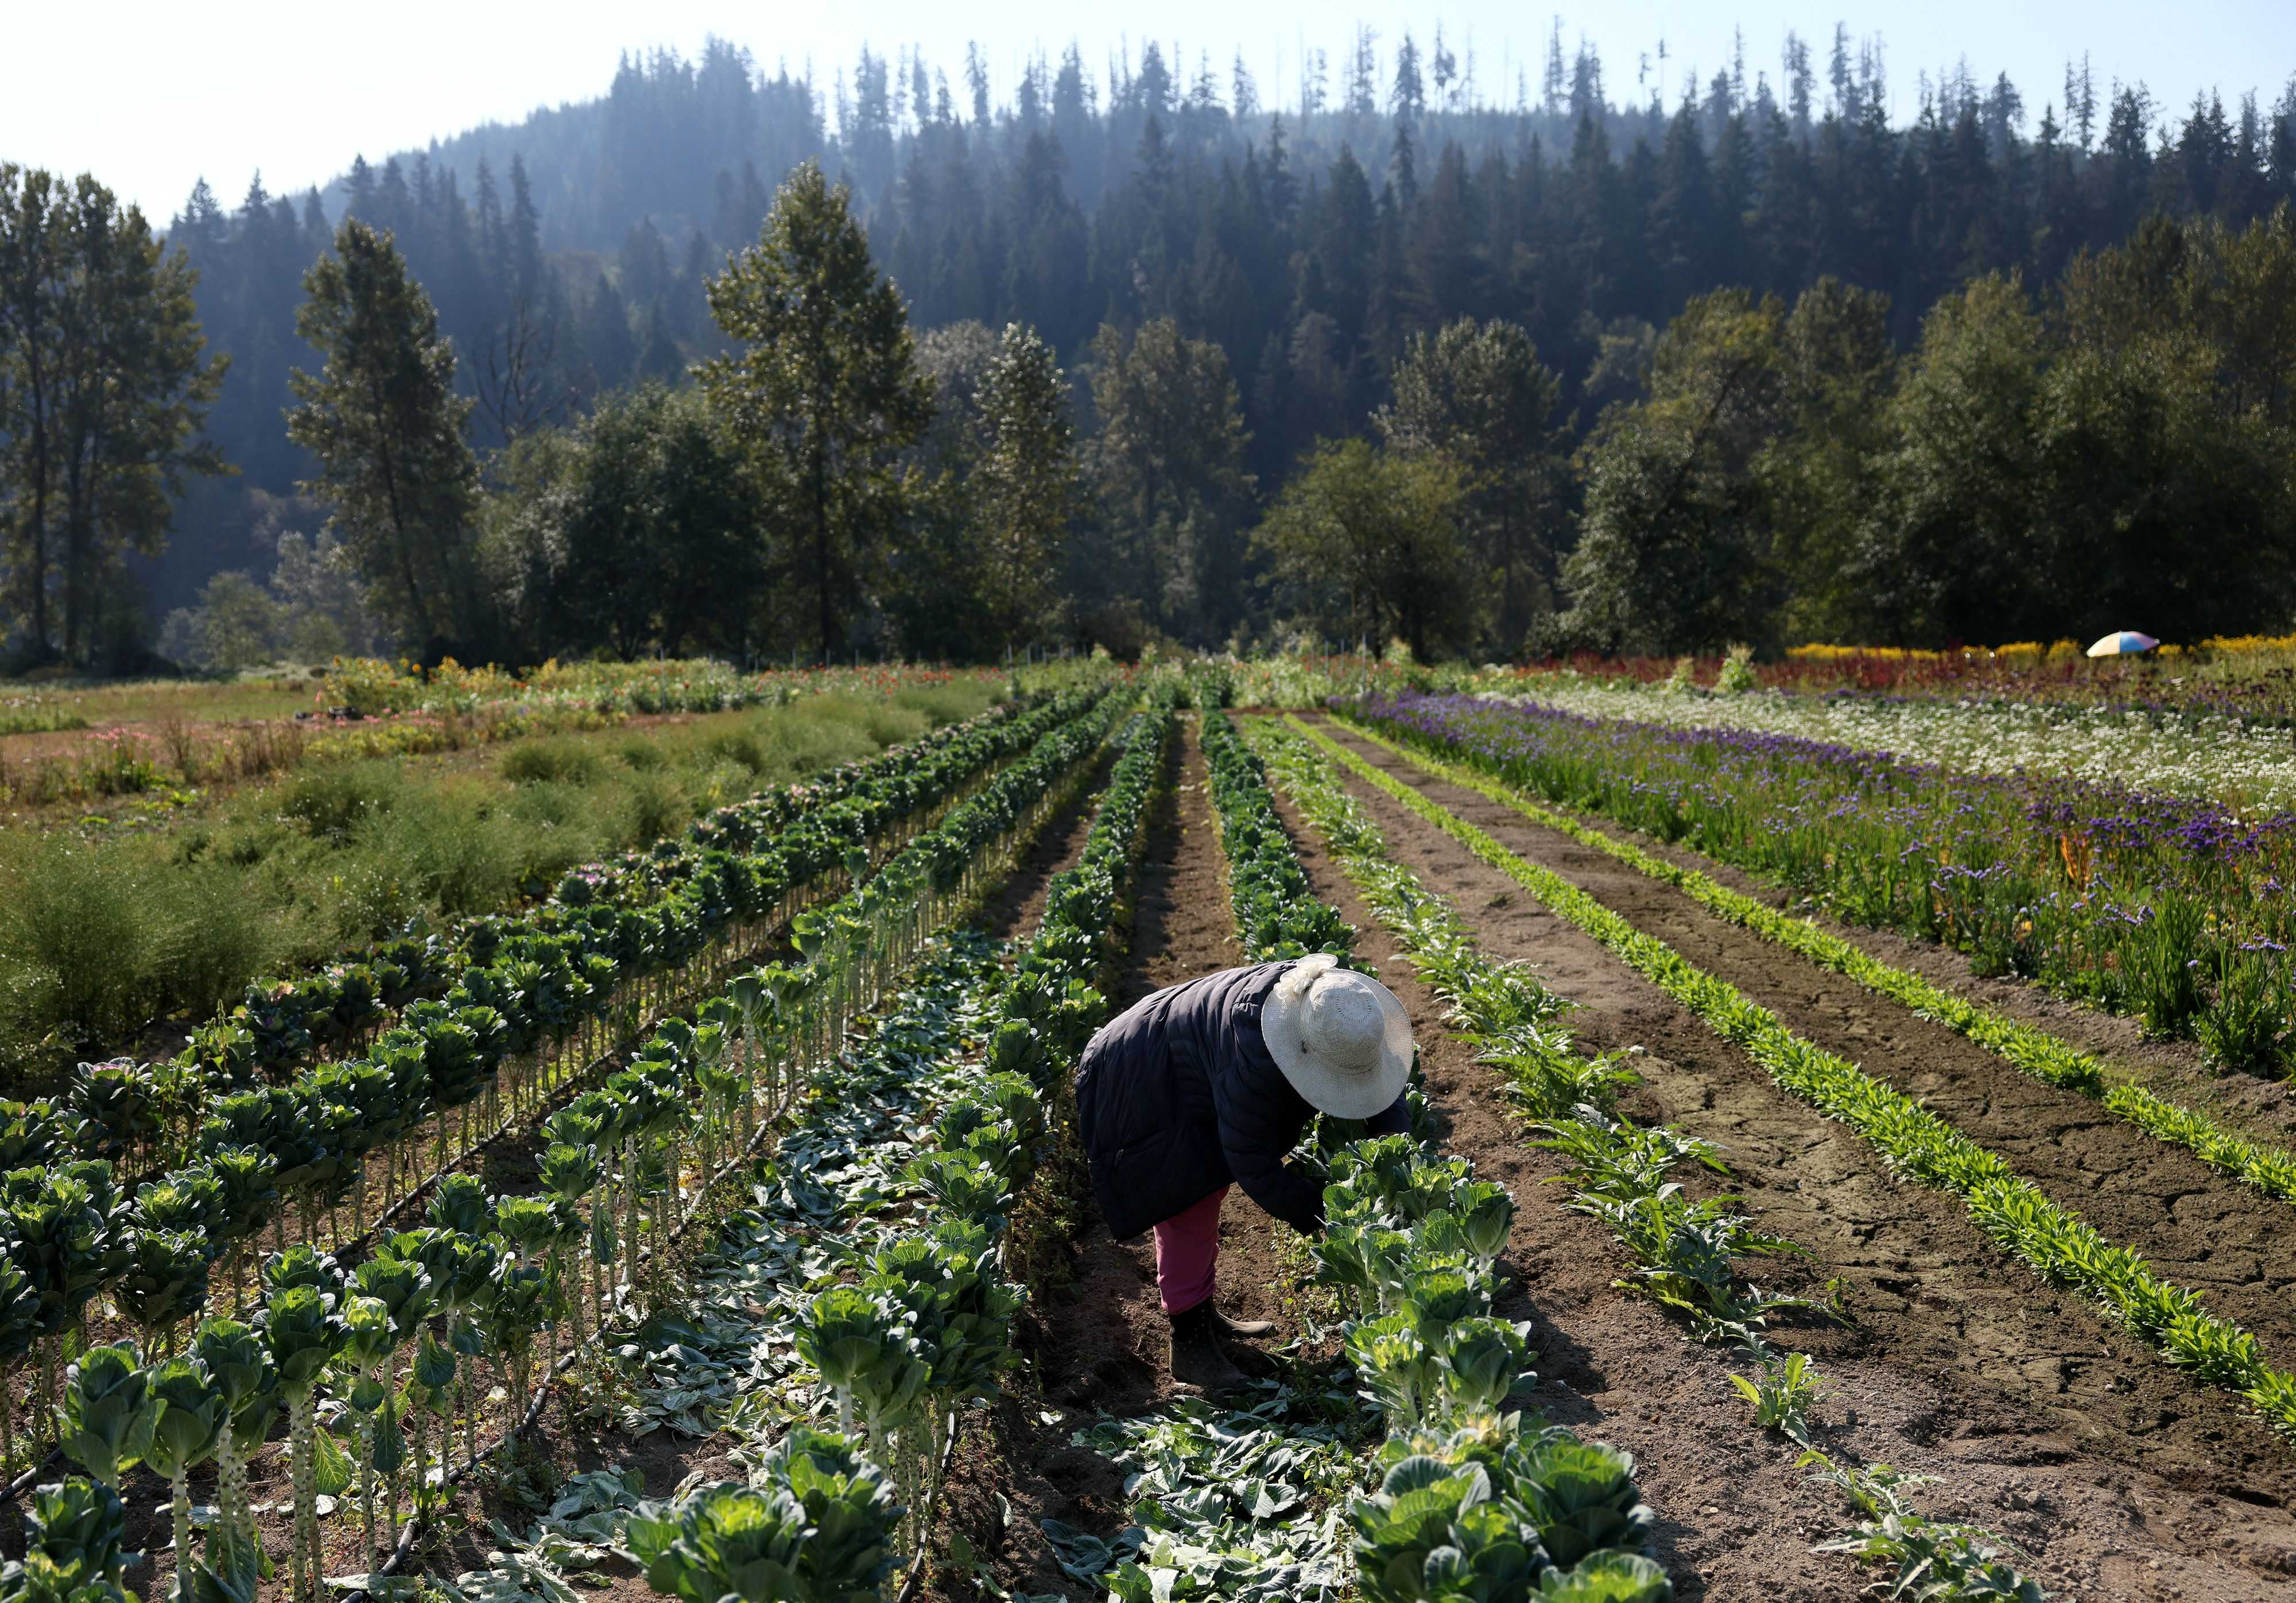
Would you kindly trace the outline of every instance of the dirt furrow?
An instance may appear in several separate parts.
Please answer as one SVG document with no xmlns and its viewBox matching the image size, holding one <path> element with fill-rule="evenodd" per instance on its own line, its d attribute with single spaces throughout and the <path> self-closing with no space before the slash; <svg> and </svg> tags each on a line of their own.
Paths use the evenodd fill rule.
<svg viewBox="0 0 2296 1603">
<path fill-rule="evenodd" d="M 1686 894 L 1463 787 L 1447 784 L 1332 725 L 1334 737 L 1523 857 L 1561 873 L 1633 924 L 1773 1011 L 1792 1030 L 1919 1100 L 1974 1140 L 2000 1154 L 2061 1204 L 2079 1213 L 2112 1240 L 2145 1254 L 2166 1277 L 2202 1295 L 2212 1311 L 2254 1331 L 2280 1366 L 2296 1365 L 2296 1305 L 2286 1294 L 2295 1272 L 2289 1211 L 2076 1094 L 2043 1084 L 1961 1035 L 1709 912 Z"/>
<path fill-rule="evenodd" d="M 1128 1522 L 1120 1471 L 1070 1437 L 1100 1413 L 1140 1414 L 1171 1399 L 1164 1319 L 1155 1288 L 1153 1248 L 1146 1237 L 1120 1244 L 1111 1239 L 1087 1192 L 1068 1198 L 1072 1245 L 1067 1283 L 1042 1289 L 1024 1311 L 1014 1335 L 1028 1364 L 989 1414 L 972 1417 L 960 1441 L 944 1534 L 962 1533 L 1005 1589 L 1090 1600 L 1102 1594 L 1060 1571 L 1038 1524 L 1047 1517 L 1108 1536 Z M 1128 964 L 1110 1002 L 1119 1010 L 1158 989 L 1241 963 L 1196 723 L 1183 719 L 1168 758 L 1168 785 L 1152 814 L 1135 900 Z M 1223 1211 L 1219 1279 L 1222 1305 L 1250 1317 L 1280 1318 L 1281 1254 L 1287 1230 L 1234 1190 Z M 927 1597 L 956 1599 L 981 1596 L 975 1581 L 947 1566 L 928 1588 Z"/>
<path fill-rule="evenodd" d="M 1778 1331 L 1781 1344 L 1811 1351 L 1830 1385 L 1818 1410 L 1827 1451 L 1940 1475 L 1924 1506 L 1999 1529 L 2022 1545 L 2048 1585 L 2073 1596 L 2246 1599 L 2296 1595 L 2296 1525 L 2284 1507 L 2296 1490 L 2296 1459 L 2230 1399 L 2183 1380 L 2146 1350 L 1991 1247 L 1950 1198 L 1894 1180 L 1863 1141 L 1780 1092 L 1759 1068 L 1593 941 L 1390 801 L 1356 785 L 1399 858 L 1454 901 L 1492 954 L 1531 960 L 1546 983 L 1580 1005 L 1572 1026 L 1590 1048 L 1645 1048 L 1629 1112 L 1673 1123 L 1725 1147 L 1734 1170 L 1726 1184 L 1765 1224 L 1811 1249 L 1809 1264 L 1756 1266 L 1760 1282 L 1820 1295 L 1837 1277 L 1851 1323 Z M 1670 1321 L 1612 1287 L 1621 1260 L 1605 1231 L 1541 1201 L 1538 1182 L 1561 1171 L 1507 1111 L 1496 1078 L 1439 1035 L 1442 1007 L 1419 986 L 1319 849 L 1308 851 L 1319 892 L 1345 908 L 1414 1015 L 1453 1147 L 1472 1156 L 1523 1199 L 1513 1251 L 1538 1317 L 1554 1334 L 1542 1372 L 1552 1385 L 1554 1413 L 1636 1452 L 1676 1558 L 1705 1576 L 1704 1597 L 1846 1596 L 1845 1571 L 1801 1550 L 1844 1518 L 1834 1494 L 1804 1484 L 1789 1448 L 1756 1434 L 1715 1355 L 1694 1348 Z"/>
</svg>

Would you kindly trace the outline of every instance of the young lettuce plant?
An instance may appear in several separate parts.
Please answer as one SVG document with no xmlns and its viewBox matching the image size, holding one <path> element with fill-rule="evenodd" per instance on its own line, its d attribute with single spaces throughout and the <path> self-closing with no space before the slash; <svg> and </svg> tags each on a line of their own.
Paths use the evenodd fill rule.
<svg viewBox="0 0 2296 1603">
<path fill-rule="evenodd" d="M 515 1409 L 522 1409 L 531 1393 L 531 1368 L 534 1337 L 555 1314 L 559 1287 L 546 1268 L 519 1265 L 506 1259 L 502 1261 L 477 1305 L 488 1345 L 501 1356 L 505 1372 L 504 1377 Z M 517 1438 L 517 1426 L 505 1432 L 505 1448 Z"/>
<path fill-rule="evenodd" d="M 1603 1549 L 1640 1550 L 1647 1544 L 1654 1519 L 1634 1479 L 1635 1463 L 1632 1456 L 1608 1446 L 1561 1434 L 1510 1447 L 1501 1464 L 1509 1498 L 1538 1533 L 1540 1541 L 1557 1565 L 1574 1566 L 1589 1554 Z"/>
<path fill-rule="evenodd" d="M 799 1355 L 814 1368 L 838 1400 L 840 1431 L 851 1431 L 857 1409 L 875 1441 L 881 1441 L 883 1426 L 914 1402 L 931 1372 L 917 1358 L 910 1328 L 902 1306 L 887 1296 L 849 1286 L 835 1286 L 818 1293 L 795 1326 L 794 1337 Z"/>
<path fill-rule="evenodd" d="M 724 1599 L 785 1599 L 858 1603 L 875 1599 L 892 1566 L 891 1539 L 903 1510 L 882 1471 L 859 1456 L 844 1438 L 800 1426 L 765 1459 L 756 1473 L 758 1489 L 725 1484 L 699 1489 L 676 1506 L 648 1504 L 628 1520 L 627 1543 L 654 1590 L 692 1603 L 721 1603 Z"/>
<path fill-rule="evenodd" d="M 389 1540 L 395 1546 L 398 1539 L 406 1444 L 398 1419 L 396 1389 L 389 1382 L 390 1360 L 419 1328 L 431 1301 L 432 1280 L 418 1261 L 380 1254 L 357 1266 L 348 1289 L 355 1302 L 363 1299 L 380 1304 L 387 1317 L 387 1327 L 380 1332 L 353 1325 L 350 1345 L 357 1350 L 361 1377 L 353 1392 L 352 1405 L 362 1416 L 365 1451 L 361 1480 L 362 1503 L 366 1506 L 373 1488 L 368 1470 L 384 1476 L 388 1487 Z M 369 1533 L 371 1553 L 373 1537 L 371 1520 Z"/>
<path fill-rule="evenodd" d="M 373 1372 L 396 1348 L 397 1341 L 389 1307 L 379 1298 L 352 1291 L 343 1312 L 345 1340 L 340 1354 L 355 1377 L 347 1401 L 358 1419 L 360 1439 L 357 1463 L 357 1483 L 367 1574 L 377 1573 L 380 1564 L 374 1518 L 373 1477 L 378 1434 L 376 1418 L 384 1402 L 384 1387 Z"/>
<path fill-rule="evenodd" d="M 1396 1312 L 1358 1324 L 1349 1334 L 1345 1353 L 1363 1384 L 1363 1394 L 1383 1410 L 1391 1431 L 1406 1431 L 1417 1426 L 1438 1392 L 1442 1367 L 1441 1355 L 1424 1340 L 1408 1312 Z"/>
<path fill-rule="evenodd" d="M 550 1196 L 559 1228 L 552 1239 L 553 1266 L 562 1273 L 567 1267 L 566 1247 L 586 1238 L 595 1223 L 581 1213 L 582 1204 L 600 1188 L 604 1170 L 593 1146 L 558 1140 L 545 1150 L 540 1164 L 540 1180 Z M 584 1348 L 585 1336 L 582 1314 L 581 1276 L 578 1262 L 568 1293 L 570 1343 L 578 1352 Z"/>
<path fill-rule="evenodd" d="M 1527 1599 L 1534 1579 L 1548 1562 L 1536 1538 L 1493 1499 L 1490 1474 L 1482 1463 L 1413 1454 L 1389 1467 L 1375 1493 L 1349 1500 L 1345 1517 L 1353 1533 L 1358 1588 L 1367 1603 L 1467 1603 L 1472 1599 Z"/>
<path fill-rule="evenodd" d="M 1457 1418 L 1496 1410 L 1512 1391 L 1535 1378 L 1527 1372 L 1529 1322 L 1511 1323 L 1492 1318 L 1472 1317 L 1451 1324 L 1441 1349 L 1442 1364 L 1436 1381 L 1442 1412 Z"/>
<path fill-rule="evenodd" d="M 112 1487 L 78 1477 L 69 1477 L 61 1483 L 36 1487 L 23 1515 L 28 1565 L 36 1557 L 44 1562 L 60 1599 L 73 1599 L 84 1587 L 102 1583 L 116 1588 L 127 1560 L 124 1506 Z"/>
<path fill-rule="evenodd" d="M 279 1398 L 277 1372 L 260 1337 L 249 1327 L 235 1320 L 209 1318 L 194 1333 L 191 1350 L 226 1399 L 226 1422 L 217 1440 L 218 1520 L 210 1536 L 210 1550 L 222 1552 L 228 1568 L 230 1544 L 242 1542 L 252 1550 L 257 1540 L 247 1493 L 245 1454 L 258 1445 Z"/>
</svg>

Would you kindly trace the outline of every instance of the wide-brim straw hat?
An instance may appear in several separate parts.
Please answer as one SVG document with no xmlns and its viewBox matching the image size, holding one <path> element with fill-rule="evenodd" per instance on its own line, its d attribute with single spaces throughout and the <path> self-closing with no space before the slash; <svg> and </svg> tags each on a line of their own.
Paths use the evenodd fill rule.
<svg viewBox="0 0 2296 1603">
<path fill-rule="evenodd" d="M 1391 1106 L 1406 1083 L 1415 1050 L 1407 1013 L 1398 999 L 1374 977 L 1337 966 L 1337 958 L 1325 953 L 1301 958 L 1279 981 L 1261 1009 L 1263 1038 L 1287 1081 L 1315 1108 L 1332 1116 L 1366 1120 Z"/>
</svg>

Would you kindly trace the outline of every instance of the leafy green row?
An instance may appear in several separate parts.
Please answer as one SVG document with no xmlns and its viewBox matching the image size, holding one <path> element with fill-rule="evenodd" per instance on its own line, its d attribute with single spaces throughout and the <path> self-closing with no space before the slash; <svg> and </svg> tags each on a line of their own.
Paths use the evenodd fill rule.
<svg viewBox="0 0 2296 1603">
<path fill-rule="evenodd" d="M 1766 1315 L 1791 1299 L 1766 1295 L 1739 1278 L 1732 1260 L 1749 1252 L 1777 1252 L 1790 1244 L 1750 1229 L 1728 1197 L 1690 1201 L 1669 1175 L 1686 1162 L 1720 1166 L 1710 1146 L 1667 1127 L 1639 1127 L 1618 1116 L 1617 1094 L 1636 1077 L 1614 1059 L 1581 1057 L 1557 1021 L 1570 1007 L 1519 963 L 1488 958 L 1450 902 L 1390 856 L 1383 831 L 1339 781 L 1329 762 L 1294 719 L 1289 728 L 1261 719 L 1250 735 L 1281 783 L 1428 983 L 1452 1004 L 1451 1021 L 1507 1081 L 1525 1113 L 1570 1163 L 1571 1206 L 1607 1222 L 1639 1266 L 1635 1278 L 1618 1283 L 1684 1313 L 1700 1337 L 1727 1336 L 1759 1362 L 1758 1378 L 1730 1377 L 1756 1407 L 1756 1422 L 1808 1448 L 1807 1410 L 1817 1384 L 1803 1353 L 1774 1354 L 1757 1332 Z M 1824 1463 L 1821 1477 L 1840 1487 L 1868 1518 L 1853 1538 L 1824 1548 L 1894 1564 L 1925 1584 L 1960 1587 L 1933 1593 L 2041 1603 L 2038 1585 L 1999 1561 L 2002 1539 L 1979 1528 L 1938 1522 L 1920 1513 L 1898 1490 L 1917 1481 L 1879 1465 L 1843 1471 L 1814 1453 L 1804 1461 Z"/>
<path fill-rule="evenodd" d="M 1415 744 L 1406 746 L 1353 719 L 1363 736 L 1457 784 L 1688 894 L 1710 911 L 1943 1024 L 1999 1056 L 2039 1081 L 2084 1096 L 2164 1142 L 2186 1148 L 2206 1163 L 2275 1199 L 2296 1203 L 2296 1153 L 2228 1131 L 2205 1113 L 2165 1098 L 2114 1073 L 2103 1061 L 2056 1036 L 1954 995 L 1917 974 L 1882 962 L 1841 938 L 1720 884 L 1702 872 L 1680 867 L 1536 803 L 1472 767 L 1443 760 Z"/>
<path fill-rule="evenodd" d="M 137 1459 L 150 1460 L 177 1484 L 182 1589 L 245 1602 L 254 1589 L 256 1532 L 237 1466 L 261 1440 L 275 1408 L 287 1404 L 295 1510 L 291 1588 L 298 1599 L 317 1596 L 316 1402 L 323 1377 L 347 1401 L 360 1434 L 356 1462 L 370 1569 L 398 1538 L 401 1496 L 410 1467 L 417 1520 L 431 1491 L 428 1464 L 447 1470 L 455 1403 L 460 1400 L 473 1462 L 477 1414 L 460 1360 L 497 1354 L 508 1398 L 528 1397 L 536 1337 L 548 1331 L 552 1370 L 562 1322 L 582 1350 L 585 1301 L 605 1328 L 609 1294 L 635 1291 L 650 1228 L 657 1273 L 667 1261 L 658 1245 L 695 1215 L 684 1193 L 687 1160 L 699 1147 L 703 1192 L 724 1151 L 755 1145 L 758 1058 L 791 1056 L 824 1034 L 807 999 L 767 1021 L 727 996 L 703 1007 L 698 1023 L 670 1020 L 622 1071 L 551 1118 L 540 1168 L 544 1196 L 488 1198 L 474 1177 L 447 1175 L 431 1199 L 427 1226 L 390 1236 L 348 1276 L 307 1245 L 274 1256 L 266 1269 L 266 1305 L 257 1328 L 209 1319 L 182 1357 L 145 1368 L 132 1347 L 94 1348 L 72 1369 L 59 1419 L 61 1443 L 94 1476 L 41 1494 L 33 1516 L 50 1525 L 71 1512 L 78 1545 L 56 1539 L 40 1549 L 56 1574 L 27 1566 L 12 1577 L 19 1587 L 99 1585 L 97 1601 L 118 1597 L 118 1476 Z M 886 900 L 930 900 L 965 878 L 958 853 L 988 856 L 1042 819 L 1038 803 L 1091 753 L 1109 719 L 1106 703 L 1050 735 L 900 857 Z M 927 1301 L 962 1298 L 958 1260 L 972 1265 L 980 1292 L 970 1374 L 994 1373 L 1006 1313 L 980 1274 L 987 1241 L 939 1237 L 921 1262 L 896 1260 Z M 192 1561 L 183 1477 L 212 1453 L 220 1466 L 223 1506 L 202 1562 Z M 432 1459 L 426 1426 L 434 1415 L 447 1418 L 447 1441 Z M 866 957 L 849 944 L 807 966 L 849 964 Z M 866 908 L 883 873 L 839 904 Z M 388 1490 L 387 1525 L 377 1525 L 377 1487 Z M 1015 1081 L 1021 1106 L 1034 1111 L 1033 1089 Z M 971 1154 L 1000 1155 L 974 1130 Z M 416 1425 L 411 1455 L 403 1426 Z"/>
<path fill-rule="evenodd" d="M 1020 1294 L 998 1275 L 1004 1228 L 1030 1175 L 1074 1058 L 1107 1010 L 1091 979 L 1114 953 L 1118 915 L 1173 719 L 1162 703 L 1132 719 L 1078 863 L 1051 881 L 1043 924 L 988 1010 L 988 1047 L 970 1089 L 939 1109 L 932 1149 L 911 1161 L 905 1174 L 915 1195 L 910 1224 L 826 1270 L 837 1281 L 814 1295 L 794 1323 L 794 1346 L 824 1393 L 834 1398 L 840 1430 L 865 1433 L 865 1457 L 842 1438 L 800 1426 L 770 1453 L 750 1485 L 705 1487 L 673 1505 L 651 1505 L 631 1521 L 629 1544 L 656 1590 L 697 1603 L 719 1603 L 724 1597 L 875 1597 L 899 1546 L 918 1549 L 926 1534 L 922 1514 L 940 1459 L 943 1418 L 965 1399 L 987 1394 L 1011 1359 L 1007 1336 Z"/>
<path fill-rule="evenodd" d="M 1355 933 L 1335 908 L 1317 900 L 1272 802 L 1259 759 L 1242 739 L 1226 712 L 1210 707 L 1202 713 L 1201 739 L 1210 771 L 1210 789 L 1229 866 L 1231 896 L 1239 934 L 1247 957 L 1253 962 L 1282 960 L 1325 951 L 1346 962 Z"/>
<path fill-rule="evenodd" d="M 1998 1244 L 2049 1278 L 2079 1291 L 2176 1366 L 2243 1398 L 2282 1434 L 2296 1435 L 2296 1377 L 2270 1367 L 2254 1335 L 2207 1311 L 2195 1295 L 2159 1277 L 2139 1254 L 2110 1243 L 2076 1213 L 2052 1202 L 1997 1155 L 1977 1145 L 1917 1103 L 1789 1030 L 1775 1015 L 1693 965 L 1553 871 L 1517 857 L 1491 837 L 1341 746 L 1316 736 L 1352 771 L 1464 845 L 1475 857 L 1506 874 L 1563 918 L 1587 933 L 1750 1055 L 1782 1087 L 1863 1136 L 1903 1175 L 1961 1196 L 1973 1221 Z"/>
<path fill-rule="evenodd" d="M 286 1196 L 299 1202 L 305 1238 L 314 1237 L 319 1209 L 360 1195 L 366 1153 L 381 1150 L 413 1188 L 448 1168 L 442 1117 L 427 1174 L 419 1151 L 420 1121 L 437 1111 L 471 1107 L 513 1052 L 530 1047 L 549 991 L 537 966 L 487 968 L 501 1001 L 515 982 L 527 1007 L 515 1033 L 501 1008 L 418 1004 L 417 1027 L 386 1032 L 371 1059 L 321 1067 L 303 1084 L 220 1097 L 199 1132 L 196 1161 L 125 1196 L 107 1160 L 65 1159 L 0 1175 L 7 1254 L 0 1259 L 0 1358 L 19 1358 L 37 1343 L 44 1361 L 41 1397 L 53 1400 L 55 1347 L 93 1298 L 107 1294 L 152 1346 L 209 1303 L 212 1268 L 227 1258 L 230 1279 Z M 719 1041 L 739 1036 L 748 1073 L 769 1005 L 795 1054 L 832 1049 L 842 1015 L 830 1017 L 821 998 L 851 993 L 852 930 L 875 940 L 869 955 L 882 960 L 887 918 L 895 909 L 910 925 L 937 884 L 1004 833 L 1098 741 L 1112 710 L 1104 697 L 1045 710 L 1076 713 L 887 865 L 888 870 L 836 905 L 836 949 L 803 966 L 737 979 L 722 1002 Z M 800 1076 L 775 1072 L 736 1099 L 725 1085 L 710 1091 L 754 1128 L 754 1092 L 766 1089 L 785 1100 Z M 538 1105 L 565 1077 L 512 1086 L 512 1117 Z M 62 1117 L 50 1113 L 37 1130 L 53 1151 L 62 1144 Z M 0 1396 L 0 1431 L 7 1430 L 13 1396 Z M 668 1115 L 665 1103 L 641 1122 L 649 1130 Z M 609 960 L 591 953 L 591 973 Z"/>
<path fill-rule="evenodd" d="M 1328 1158 L 1324 1233 L 1314 1245 L 1319 1280 L 1340 1288 L 1358 1314 L 1346 1328 L 1346 1352 L 1365 1398 L 1381 1408 L 1388 1428 L 1376 1491 L 1350 1500 L 1346 1509 L 1360 1594 L 1372 1603 L 1500 1603 L 1533 1597 L 1660 1603 L 1673 1596 L 1671 1582 L 1644 1550 L 1654 1517 L 1641 1500 L 1630 1456 L 1556 1426 L 1496 1411 L 1527 1378 L 1528 1327 L 1491 1317 L 1514 1203 L 1503 1188 L 1474 1179 L 1468 1161 L 1439 1152 L 1423 1101 L 1411 1133 L 1340 1146 Z M 1265 961 L 1271 934 L 1308 927 L 1351 931 L 1314 892 L 1267 789 L 1264 764 L 1221 711 L 1205 712 L 1206 747 L 1248 951 Z M 1149 1576 L 1120 1568 L 1112 1590 L 1128 1603 L 1148 1603 Z M 1242 886 L 1259 899 L 1246 914 Z"/>
</svg>

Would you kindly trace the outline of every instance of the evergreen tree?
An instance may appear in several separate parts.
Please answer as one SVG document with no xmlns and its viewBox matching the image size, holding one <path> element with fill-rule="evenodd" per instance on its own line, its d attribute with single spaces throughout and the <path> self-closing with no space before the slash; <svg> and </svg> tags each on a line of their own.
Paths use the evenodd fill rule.
<svg viewBox="0 0 2296 1603">
<path fill-rule="evenodd" d="M 758 245 L 742 254 L 709 286 L 711 309 L 721 330 L 747 349 L 701 365 L 702 386 L 728 427 L 754 452 L 780 536 L 780 566 L 814 598 L 814 631 L 823 660 L 839 645 L 840 624 L 860 600 L 884 540 L 897 528 L 912 488 L 898 458 L 919 438 L 931 415 L 931 388 L 916 370 L 912 337 L 899 295 L 876 271 L 845 185 L 830 186 L 817 165 L 807 163 L 782 186 Z"/>
<path fill-rule="evenodd" d="M 154 555 L 165 542 L 186 473 L 215 474 L 226 470 L 213 447 L 193 441 L 221 386 L 226 358 L 207 355 L 192 292 L 197 278 L 183 251 L 166 251 L 138 210 L 86 175 L 69 183 L 45 172 L 0 165 L 0 502 L 10 510 L 6 558 L 22 607 L 31 654 L 41 658 L 57 648 L 49 605 L 52 591 L 62 597 L 62 655 L 86 662 L 114 624 L 132 641 L 138 623 L 121 559 L 128 552 Z"/>
<path fill-rule="evenodd" d="M 432 661 L 452 650 L 484 653 L 485 618 L 473 555 L 472 515 L 478 467 L 464 432 L 473 402 L 455 393 L 454 349 L 439 334 L 437 313 L 389 234 L 353 218 L 337 230 L 333 250 L 308 270 L 298 331 L 323 358 L 318 374 L 297 374 L 291 383 L 299 404 L 288 416 L 289 435 L 315 457 L 318 470 L 304 487 L 332 506 L 332 521 L 398 633 Z"/>
<path fill-rule="evenodd" d="M 1129 341 L 1114 326 L 1103 325 L 1091 345 L 1091 388 L 1100 425 L 1094 468 L 1108 533 L 1113 538 L 1112 567 L 1151 628 L 1204 645 L 1222 642 L 1243 618 L 1245 580 L 1237 521 L 1253 484 L 1243 465 L 1249 438 L 1224 351 L 1208 341 L 1187 339 L 1171 319 L 1144 325 Z"/>
<path fill-rule="evenodd" d="M 0 163 L 0 421 L 8 451 L 5 483 L 12 511 L 7 553 L 12 579 L 34 654 L 45 655 L 51 647 L 50 588 L 52 583 L 53 500 L 59 493 L 54 469 L 60 375 L 57 351 L 62 337 L 61 288 L 68 270 L 70 224 L 66 191 L 49 172 Z"/>
<path fill-rule="evenodd" d="M 979 509 L 988 615 L 995 631 L 988 643 L 1020 646 L 1037 638 L 1049 621 L 1057 574 L 1077 497 L 1078 479 L 1065 382 L 1051 349 L 1029 328 L 1015 324 L 1007 325 L 983 387 L 981 408 L 988 442 L 980 470 Z"/>
</svg>

